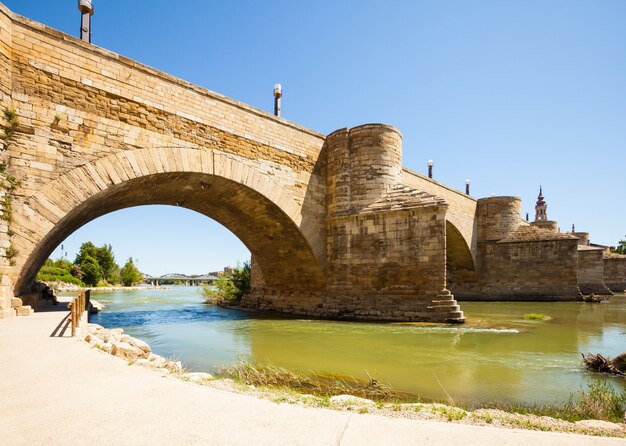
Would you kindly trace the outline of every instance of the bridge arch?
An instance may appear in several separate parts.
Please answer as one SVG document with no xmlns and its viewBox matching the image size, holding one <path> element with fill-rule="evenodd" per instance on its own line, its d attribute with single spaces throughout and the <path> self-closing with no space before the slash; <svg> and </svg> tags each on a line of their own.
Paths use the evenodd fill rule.
<svg viewBox="0 0 626 446">
<path fill-rule="evenodd" d="M 249 249 L 262 273 L 266 287 L 285 289 L 324 288 L 323 260 L 314 251 L 314 247 L 323 245 L 319 231 L 310 230 L 302 220 L 300 207 L 282 186 L 235 157 L 199 148 L 168 148 L 137 149 L 115 153 L 82 165 L 66 172 L 25 200 L 20 213 L 16 213 L 13 227 L 21 242 L 17 247 L 15 295 L 27 293 L 39 268 L 57 246 L 75 230 L 92 220 L 113 211 L 134 206 L 155 204 L 181 206 L 195 211 L 214 219 L 232 231 Z"/>
<path fill-rule="evenodd" d="M 447 286 L 455 295 L 459 294 L 462 295 L 472 283 L 476 281 L 476 273 L 475 264 L 470 247 L 462 233 L 453 223 L 448 220 L 446 222 L 446 272 Z"/>
</svg>

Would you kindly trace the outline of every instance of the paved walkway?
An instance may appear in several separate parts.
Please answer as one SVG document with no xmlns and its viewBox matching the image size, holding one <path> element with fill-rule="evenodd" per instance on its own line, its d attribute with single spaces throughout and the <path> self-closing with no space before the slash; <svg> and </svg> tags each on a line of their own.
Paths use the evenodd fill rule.
<svg viewBox="0 0 626 446">
<path fill-rule="evenodd" d="M 530 445 L 534 446 L 583 445 L 626 445 L 626 440 L 503 429 L 448 423 L 405 420 L 280 404 L 183 382 L 134 366 L 93 349 L 75 338 L 69 337 L 69 328 L 63 332 L 66 311 L 37 312 L 34 316 L 0 321 L 0 445 L 46 445 L 331 445 Z"/>
</svg>

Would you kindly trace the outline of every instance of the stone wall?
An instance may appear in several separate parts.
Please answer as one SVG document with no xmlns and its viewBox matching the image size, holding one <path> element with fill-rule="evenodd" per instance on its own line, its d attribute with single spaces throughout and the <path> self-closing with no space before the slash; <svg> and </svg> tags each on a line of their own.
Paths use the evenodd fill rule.
<svg viewBox="0 0 626 446">
<path fill-rule="evenodd" d="M 8 160 L 8 156 L 4 148 L 9 143 L 5 129 L 9 126 L 4 113 L 12 107 L 12 74 L 11 65 L 12 31 L 13 27 L 11 19 L 5 10 L 0 4 L 0 124 L 2 128 L 0 135 L 0 163 L 6 171 Z M 0 222 L 0 319 L 11 317 L 16 314 L 11 302 L 13 295 L 10 275 L 11 265 L 11 259 L 7 258 L 7 250 L 11 245 L 9 222 L 3 218 Z M 5 197 L 8 193 L 5 186 L 6 173 L 2 172 L 0 176 L 0 202 L 6 203 Z M 3 203 L 1 210 L 4 216 L 6 209 Z"/>
<path fill-rule="evenodd" d="M 521 219 L 521 200 L 516 197 L 491 197 L 478 200 L 477 210 L 478 240 L 476 267 L 476 279 L 466 282 L 456 281 L 451 288 L 458 300 L 571 300 L 580 298 L 577 283 L 577 272 L 578 258 L 577 249 L 578 239 L 570 235 L 555 232 L 552 227 L 548 229 L 529 224 Z"/>
<path fill-rule="evenodd" d="M 571 234 L 579 238 L 579 245 L 588 246 L 590 245 L 589 233 L 587 232 L 575 232 Z"/>
<path fill-rule="evenodd" d="M 475 218 L 477 203 L 476 199 L 460 191 L 411 170 L 404 168 L 402 174 L 402 183 L 413 188 L 441 198 L 449 205 L 446 219 L 456 230 L 461 235 L 464 242 L 471 252 L 475 252 L 477 245 L 477 223 Z"/>
<path fill-rule="evenodd" d="M 606 285 L 611 291 L 618 292 L 626 292 L 626 256 L 610 253 L 605 253 L 605 256 L 603 260 L 604 264 L 604 281 Z"/>
<path fill-rule="evenodd" d="M 394 127 L 383 125 L 366 125 L 348 129 L 341 129 L 328 136 L 326 141 L 327 165 L 327 268 L 328 304 L 342 316 L 360 317 L 385 315 L 387 319 L 424 320 L 434 317 L 439 320 L 462 320 L 462 314 L 446 288 L 446 214 L 449 206 L 442 199 L 403 184 L 401 164 L 401 135 Z M 370 313 L 361 313 L 365 307 Z"/>
<path fill-rule="evenodd" d="M 583 245 L 579 245 L 578 250 L 578 286 L 583 295 L 596 294 L 603 295 L 612 294 L 605 284 L 604 275 L 603 248 L 595 248 Z"/>
</svg>

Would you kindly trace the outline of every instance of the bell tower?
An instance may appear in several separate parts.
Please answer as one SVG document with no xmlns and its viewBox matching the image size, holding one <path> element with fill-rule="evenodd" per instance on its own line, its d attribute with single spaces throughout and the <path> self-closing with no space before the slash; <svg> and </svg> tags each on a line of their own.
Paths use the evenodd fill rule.
<svg viewBox="0 0 626 446">
<path fill-rule="evenodd" d="M 540 185 L 540 189 L 537 202 L 535 207 L 536 213 L 535 218 L 535 222 L 540 222 L 547 221 L 547 204 L 544 200 L 544 197 L 542 193 L 542 188 Z"/>
</svg>

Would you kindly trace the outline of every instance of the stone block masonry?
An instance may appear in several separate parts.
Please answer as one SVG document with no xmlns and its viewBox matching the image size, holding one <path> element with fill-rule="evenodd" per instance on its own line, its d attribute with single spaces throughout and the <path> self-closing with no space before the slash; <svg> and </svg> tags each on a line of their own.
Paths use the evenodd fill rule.
<svg viewBox="0 0 626 446">
<path fill-rule="evenodd" d="M 605 251 L 603 260 L 604 266 L 604 282 L 609 289 L 614 292 L 626 292 L 626 255 L 622 255 L 606 252 Z"/>
<path fill-rule="evenodd" d="M 459 300 L 538 300 L 543 301 L 580 299 L 578 284 L 578 238 L 567 234 L 561 234 L 549 229 L 529 224 L 521 219 L 521 200 L 516 197 L 491 197 L 478 200 L 477 211 L 477 230 L 476 275 L 466 281 L 460 280 L 455 282 L 452 290 Z"/>
<path fill-rule="evenodd" d="M 612 294 L 611 290 L 605 285 L 604 271 L 603 248 L 597 248 L 584 245 L 578 245 L 578 285 L 581 292 L 584 295 L 596 294 L 601 295 L 608 295 Z"/>
<path fill-rule="evenodd" d="M 401 160 L 401 134 L 391 126 L 374 124 L 341 131 L 328 137 L 196 86 L 11 13 L 0 4 L 0 58 L 2 107 L 15 109 L 21 124 L 4 154 L 7 169 L 21 186 L 12 193 L 13 213 L 10 230 L 0 234 L 1 245 L 14 247 L 11 263 L 5 258 L 2 283 L 7 285 L 0 299 L 0 309 L 9 308 L 11 296 L 25 296 L 30 292 L 36 272 L 57 245 L 74 230 L 101 215 L 125 207 L 150 204 L 178 205 L 195 210 L 225 225 L 246 244 L 254 257 L 255 289 L 245 301 L 255 308 L 325 317 L 345 317 L 380 320 L 463 320 L 463 315 L 445 286 L 445 250 L 447 202 L 404 184 Z M 347 147 L 335 140 L 344 137 Z"/>
<path fill-rule="evenodd" d="M 3 202 L 12 204 L 0 227 L 0 318 L 16 315 L 10 298 L 29 295 L 37 271 L 58 244 L 79 227 L 104 214 L 127 207 L 154 204 L 181 206 L 215 219 L 239 237 L 252 253 L 253 290 L 241 303 L 250 308 L 318 317 L 377 320 L 462 322 L 465 318 L 454 298 L 563 300 L 578 298 L 578 238 L 521 221 L 518 197 L 495 197 L 479 200 L 402 167 L 402 135 L 395 127 L 382 124 L 368 124 L 323 135 L 184 81 L 11 13 L 0 3 L 0 107 L 14 111 L 19 120 L 0 160 L 18 187 L 0 192 Z M 601 274 L 596 262 L 580 274 L 590 283 L 597 281 Z M 603 274 L 623 280 L 606 265 Z M 2 123 L 4 136 L 9 126 L 5 119 Z"/>
</svg>

